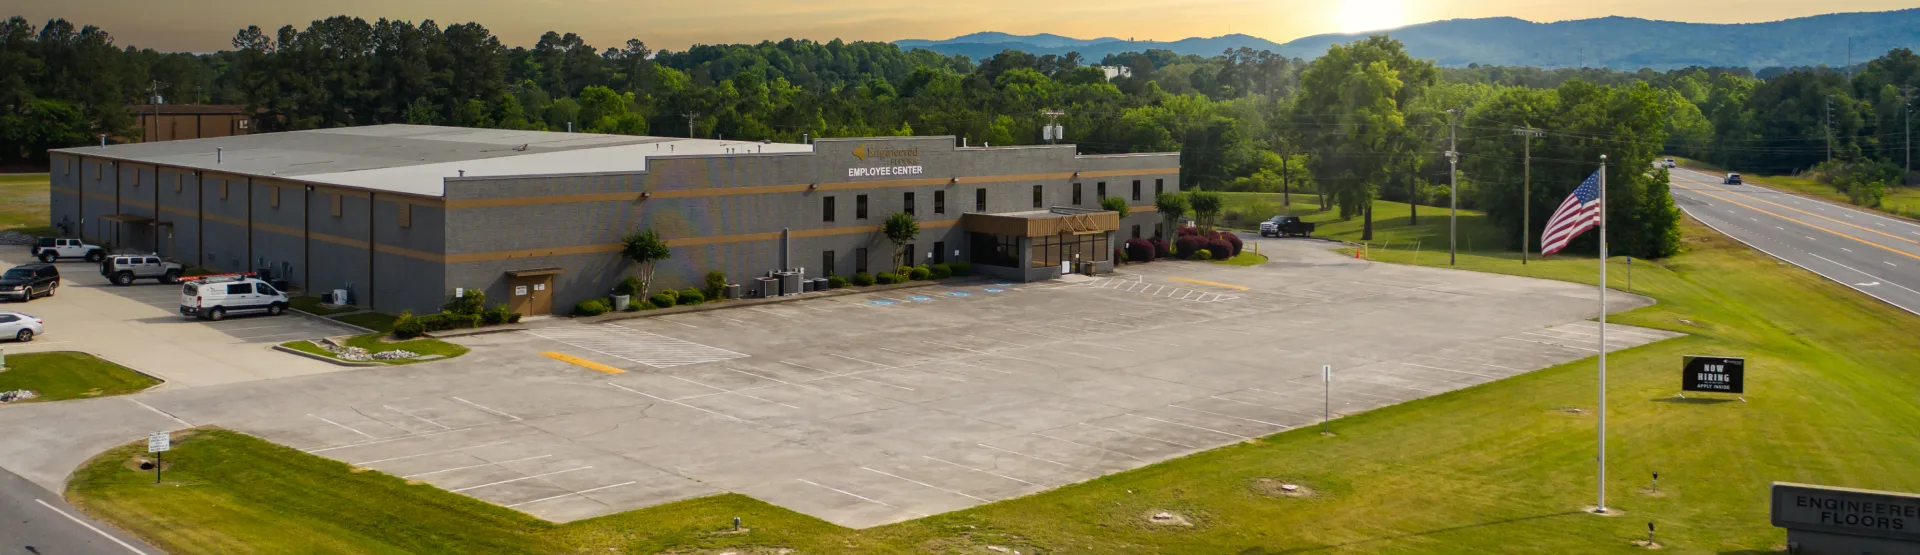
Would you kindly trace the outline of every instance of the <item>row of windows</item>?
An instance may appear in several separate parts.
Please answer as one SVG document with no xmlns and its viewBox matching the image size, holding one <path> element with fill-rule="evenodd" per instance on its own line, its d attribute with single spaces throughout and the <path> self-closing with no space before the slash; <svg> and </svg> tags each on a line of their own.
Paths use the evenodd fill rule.
<svg viewBox="0 0 1920 555">
<path fill-rule="evenodd" d="M 904 245 L 903 260 L 905 264 L 914 265 L 918 262 L 929 262 L 935 264 L 945 263 L 947 254 L 944 241 L 934 241 L 933 250 L 928 253 L 927 260 L 916 261 L 914 254 L 914 245 Z M 837 276 L 836 254 L 834 250 L 823 251 L 821 268 L 825 276 Z M 869 255 L 868 248 L 856 248 L 855 255 L 855 273 L 869 273 Z M 883 271 L 894 271 L 890 268 Z"/>
<path fill-rule="evenodd" d="M 822 197 L 822 222 L 836 222 L 836 197 L 829 195 Z M 869 195 L 861 194 L 855 196 L 855 219 L 869 219 Z M 933 214 L 946 214 L 946 198 L 945 191 L 937 190 L 933 192 Z M 979 188 L 974 191 L 974 212 L 983 212 L 987 211 L 987 189 Z M 1032 185 L 1032 207 L 1036 209 L 1044 208 L 1044 185 Z M 916 213 L 915 192 L 904 192 L 903 197 L 903 212 L 911 215 Z M 1080 206 L 1084 202 L 1081 183 L 1073 183 L 1071 191 L 1071 204 Z M 1142 180 L 1132 180 L 1132 201 L 1142 201 Z M 1106 182 L 1096 182 L 1096 199 L 1105 199 L 1107 190 Z M 1164 191 L 1164 179 L 1155 179 L 1154 190 L 1156 197 Z"/>
</svg>

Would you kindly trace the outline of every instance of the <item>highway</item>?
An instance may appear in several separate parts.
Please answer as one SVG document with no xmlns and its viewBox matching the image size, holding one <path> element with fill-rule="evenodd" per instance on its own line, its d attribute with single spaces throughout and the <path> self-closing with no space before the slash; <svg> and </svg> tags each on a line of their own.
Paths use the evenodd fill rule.
<svg viewBox="0 0 1920 555">
<path fill-rule="evenodd" d="M 1680 168 L 1672 170 L 1672 191 L 1676 204 L 1692 217 L 1749 246 L 1920 316 L 1920 224 L 1845 205 L 1797 195 L 1753 184 L 1725 185 L 1721 176 Z"/>
<path fill-rule="evenodd" d="M 0 554 L 69 555 L 125 555 L 138 554 L 159 555 L 163 552 L 132 539 L 120 531 L 85 516 L 58 496 L 8 471 L 0 470 Z"/>
</svg>

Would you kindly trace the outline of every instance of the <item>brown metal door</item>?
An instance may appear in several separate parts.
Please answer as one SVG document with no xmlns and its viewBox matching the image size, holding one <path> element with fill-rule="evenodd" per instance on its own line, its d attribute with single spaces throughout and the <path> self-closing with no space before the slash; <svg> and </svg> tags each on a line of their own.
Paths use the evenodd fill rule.
<svg viewBox="0 0 1920 555">
<path fill-rule="evenodd" d="M 544 315 L 552 313 L 552 275 L 542 275 L 540 276 L 509 277 L 509 298 L 508 305 L 511 310 L 524 316 Z"/>
<path fill-rule="evenodd" d="M 530 308 L 533 315 L 544 315 L 552 313 L 552 275 L 531 278 L 532 284 L 530 295 Z"/>
</svg>

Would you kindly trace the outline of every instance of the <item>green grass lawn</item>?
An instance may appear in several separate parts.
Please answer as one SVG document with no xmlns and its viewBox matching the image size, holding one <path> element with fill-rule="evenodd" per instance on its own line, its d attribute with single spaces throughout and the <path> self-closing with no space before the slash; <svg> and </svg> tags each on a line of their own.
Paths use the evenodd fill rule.
<svg viewBox="0 0 1920 555">
<path fill-rule="evenodd" d="M 379 332 L 388 333 L 392 332 L 393 326 L 398 319 L 397 315 L 368 311 L 338 316 L 333 319 Z"/>
<path fill-rule="evenodd" d="M 158 380 L 88 354 L 76 352 L 46 352 L 5 356 L 6 370 L 0 373 L 0 391 L 24 389 L 35 391 L 39 396 L 30 401 L 49 401 L 117 395 L 137 392 L 159 384 Z"/>
<path fill-rule="evenodd" d="M 1603 518 L 1578 512 L 1594 498 L 1595 361 L 1589 359 L 1337 420 L 1331 438 L 1311 426 L 1017 499 L 866 530 L 847 530 L 739 495 L 713 496 L 562 525 L 548 525 L 497 507 L 231 433 L 206 432 L 175 445 L 177 487 L 152 487 L 147 474 L 125 468 L 137 446 L 111 452 L 77 470 L 67 493 L 74 503 L 174 553 L 361 552 L 712 553 L 779 546 L 801 553 L 984 553 L 988 543 L 1032 553 L 1637 553 L 1648 522 L 1658 522 L 1665 553 L 1764 553 L 1784 544 L 1784 532 L 1767 524 L 1767 487 L 1777 480 L 1920 492 L 1920 413 L 1912 401 L 1920 398 L 1920 319 L 1687 223 L 1683 255 L 1635 267 L 1634 288 L 1659 303 L 1614 317 L 1615 322 L 1686 332 L 1689 336 L 1616 353 L 1609 359 L 1609 504 L 1625 517 Z M 1747 402 L 1675 402 L 1680 358 L 1693 353 L 1748 357 Z M 1460 268 L 1592 283 L 1597 280 L 1595 260 L 1563 256 L 1522 266 L 1512 253 L 1463 251 Z M 1381 232 L 1425 246 L 1416 263 L 1442 266 L 1443 219 L 1400 230 L 1381 209 Z M 1307 485 L 1318 492 L 1311 498 L 1269 497 L 1258 486 L 1269 478 Z M 1183 513 L 1193 527 L 1150 526 L 1144 516 L 1159 509 Z M 1373 252 L 1376 259 L 1415 263 L 1415 251 L 1396 244 Z M 724 534 L 733 516 L 742 516 L 751 533 Z M 1644 489 L 1654 471 L 1662 473 L 1659 496 Z M 1481 223 L 1461 235 L 1498 237 Z M 1613 265 L 1613 285 L 1624 285 L 1625 266 Z M 1335 235 L 1353 233 L 1343 223 L 1328 225 Z"/>
<path fill-rule="evenodd" d="M 1742 173 L 1743 182 L 1777 188 L 1842 204 L 1851 204 L 1846 194 L 1829 185 L 1823 184 L 1810 178 L 1797 176 L 1766 175 Z M 1920 219 L 1920 187 L 1912 186 L 1888 185 L 1880 207 L 1868 209 L 1892 215 L 1913 219 Z M 1723 173 L 1724 169 L 1698 161 L 1676 157 L 1676 163 L 1684 167 L 1712 173 Z"/>
<path fill-rule="evenodd" d="M 48 173 L 32 174 L 0 174 L 0 229 L 16 229 L 32 235 L 51 235 L 50 220 L 50 178 Z"/>
<path fill-rule="evenodd" d="M 1231 257 L 1227 259 L 1210 261 L 1211 263 L 1218 264 L 1238 266 L 1252 266 L 1266 263 L 1269 258 L 1250 250 L 1244 250 L 1239 254 Z"/>
<path fill-rule="evenodd" d="M 441 359 L 456 357 L 467 353 L 469 349 L 463 346 L 429 338 L 423 338 L 393 342 L 383 340 L 385 333 L 377 333 L 350 337 L 347 341 L 347 346 L 363 348 L 372 353 L 376 353 L 397 350 L 405 350 L 421 355 L 441 355 Z M 337 358 L 330 352 L 307 340 L 298 340 L 280 344 L 286 347 L 331 358 Z M 387 361 L 371 361 L 392 365 L 400 365 L 427 361 L 414 359 Z"/>
</svg>

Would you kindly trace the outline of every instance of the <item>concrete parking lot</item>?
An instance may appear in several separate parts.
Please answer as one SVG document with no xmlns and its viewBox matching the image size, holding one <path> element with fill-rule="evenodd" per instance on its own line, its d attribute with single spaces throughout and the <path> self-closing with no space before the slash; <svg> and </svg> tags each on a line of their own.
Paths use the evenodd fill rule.
<svg viewBox="0 0 1920 555">
<path fill-rule="evenodd" d="M 153 430 L 212 423 L 328 457 L 424 482 L 555 521 L 571 521 L 724 491 L 738 492 L 852 528 L 874 526 L 1020 496 L 1287 429 L 1319 424 L 1323 410 L 1320 365 L 1332 365 L 1331 410 L 1336 417 L 1498 379 L 1595 354 L 1594 293 L 1590 287 L 1522 278 L 1370 263 L 1337 257 L 1311 241 L 1264 241 L 1276 264 L 1247 268 L 1178 262 L 1130 266 L 1111 276 L 1029 284 L 953 284 L 587 325 L 561 321 L 534 330 L 463 338 L 473 352 L 453 361 L 149 393 L 133 397 L 153 411 L 113 398 L 0 409 L 0 430 L 36 429 L 0 438 L 0 465 L 53 488 L 87 455 Z M 1673 336 L 1670 332 L 1613 326 L 1609 346 L 1617 350 Z M 1644 305 L 1646 298 L 1610 295 L 1614 311 Z"/>
<path fill-rule="evenodd" d="M 90 352 L 167 381 L 160 388 L 196 387 L 338 371 L 346 368 L 312 360 L 296 359 L 269 350 L 270 345 L 290 340 L 356 333 L 349 327 L 291 314 L 279 316 L 238 316 L 221 322 L 197 321 L 177 314 L 181 287 L 144 279 L 131 286 L 114 286 L 99 274 L 97 265 L 80 261 L 58 262 L 63 281 L 53 297 L 0 304 L 0 310 L 13 310 L 44 318 L 47 332 L 29 344 L 4 343 L 8 353 L 72 350 Z M 6 267 L 33 262 L 23 246 L 0 255 L 0 264 Z"/>
</svg>

